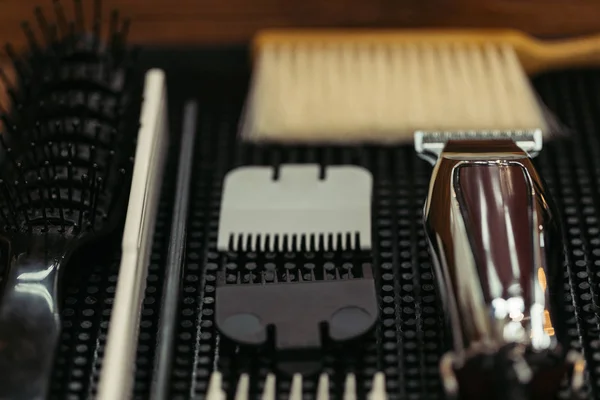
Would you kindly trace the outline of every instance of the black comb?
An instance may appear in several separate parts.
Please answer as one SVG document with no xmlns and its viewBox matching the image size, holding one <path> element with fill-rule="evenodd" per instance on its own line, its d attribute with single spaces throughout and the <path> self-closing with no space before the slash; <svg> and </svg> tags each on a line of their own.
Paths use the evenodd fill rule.
<svg viewBox="0 0 600 400">
<path fill-rule="evenodd" d="M 17 73 L 17 86 L 9 89 L 13 107 L 2 115 L 7 132 L 0 137 L 0 237 L 6 248 L 7 272 L 0 305 L 0 399 L 41 399 L 46 397 L 52 366 L 53 357 L 60 330 L 58 287 L 62 269 L 74 251 L 90 240 L 115 231 L 123 222 L 128 196 L 141 97 L 133 78 L 135 54 L 127 51 L 124 42 L 125 33 L 111 28 L 107 41 L 101 41 L 99 27 L 100 3 L 96 2 L 93 34 L 85 35 L 81 13 L 77 11 L 76 23 L 67 23 L 59 3 L 55 2 L 57 25 L 49 25 L 40 10 L 35 11 L 47 43 L 37 44 L 26 24 L 24 29 L 30 38 L 30 50 L 19 58 L 7 47 Z M 80 3 L 76 1 L 76 10 L 80 10 Z"/>
<path fill-rule="evenodd" d="M 373 273 L 370 263 L 363 264 L 360 268 L 353 268 L 347 261 L 338 267 L 332 262 L 326 262 L 321 269 L 312 263 L 308 269 L 297 268 L 293 263 L 287 263 L 284 271 L 278 271 L 273 262 L 267 262 L 264 269 L 251 263 L 248 271 L 230 270 L 235 264 L 226 264 L 225 268 L 217 273 L 215 317 L 217 327 L 224 336 L 240 344 L 250 346 L 270 345 L 277 354 L 277 367 L 287 373 L 312 374 L 321 368 L 321 350 L 326 340 L 341 343 L 359 338 L 371 330 L 377 320 L 379 313 Z"/>
</svg>

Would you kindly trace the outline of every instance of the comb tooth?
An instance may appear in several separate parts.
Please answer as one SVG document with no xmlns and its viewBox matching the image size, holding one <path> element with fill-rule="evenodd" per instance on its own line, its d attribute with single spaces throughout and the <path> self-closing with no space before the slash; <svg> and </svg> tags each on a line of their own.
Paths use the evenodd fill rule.
<svg viewBox="0 0 600 400">
<path fill-rule="evenodd" d="M 355 374 L 351 373 L 347 375 L 344 388 L 344 393 L 343 400 L 357 400 L 356 383 Z"/>
<path fill-rule="evenodd" d="M 253 251 L 258 252 L 262 251 L 261 240 L 261 235 L 257 233 L 256 232 L 253 236 Z"/>
<path fill-rule="evenodd" d="M 38 25 L 47 44 L 50 44 L 52 40 L 52 35 L 51 30 L 45 17 L 40 7 L 36 7 L 34 11 L 34 12 Z"/>
<path fill-rule="evenodd" d="M 124 168 L 120 168 L 119 170 L 119 174 L 117 184 L 116 188 L 117 187 L 122 187 L 126 185 L 127 170 Z M 115 206 L 117 200 L 117 196 L 113 196 L 110 201 L 109 205 L 108 206 L 108 212 L 103 214 L 108 215 L 111 213 Z"/>
<path fill-rule="evenodd" d="M 47 196 L 49 208 L 53 213 L 54 209 L 52 199 L 51 187 L 52 186 L 47 183 L 52 179 L 50 171 L 50 163 L 47 159 L 44 163 L 44 165 L 46 172 L 46 176 L 44 180 L 43 178 L 43 181 L 46 187 Z"/>
<path fill-rule="evenodd" d="M 236 240 L 235 249 L 237 251 L 243 251 L 244 247 L 243 246 L 243 235 L 241 234 L 237 234 L 235 242 Z"/>
<path fill-rule="evenodd" d="M 285 232 L 282 236 L 282 251 L 286 252 L 290 252 L 290 239 L 288 234 L 286 233 Z"/>
<path fill-rule="evenodd" d="M 25 21 L 21 23 L 21 27 L 27 39 L 28 43 L 29 46 L 32 51 L 36 53 L 39 53 L 39 46 L 33 32 L 30 27 L 30 26 L 28 22 Z"/>
<path fill-rule="evenodd" d="M 27 224 L 29 223 L 27 214 L 24 207 L 25 203 L 23 199 L 23 192 L 20 181 L 16 180 L 13 184 L 13 188 L 15 189 L 15 201 L 16 209 L 20 211 L 23 215 L 25 219 Z"/>
<path fill-rule="evenodd" d="M 5 90 L 9 96 L 12 103 L 13 104 L 17 104 L 18 102 L 17 96 L 15 92 L 12 84 L 10 80 L 3 69 L 1 67 L 0 70 L 0 79 L 2 82 L 3 87 L 4 85 Z M 5 110 L 2 110 L 2 114 L 7 114 Z"/>
<path fill-rule="evenodd" d="M 23 210 L 22 206 L 23 202 L 21 196 L 22 195 L 20 185 L 20 183 L 17 179 L 13 184 L 14 193 L 14 197 L 12 201 L 14 202 L 15 213 L 18 213 L 19 210 Z"/>
<path fill-rule="evenodd" d="M 5 47 L 5 51 L 7 55 L 10 59 L 15 71 L 20 78 L 25 81 L 26 81 L 25 77 L 26 73 L 25 72 L 25 68 L 22 63 L 18 58 L 11 44 L 6 44 Z"/>
<path fill-rule="evenodd" d="M 249 400 L 249 388 L 250 390 L 249 378 L 248 374 L 244 373 L 245 374 L 242 374 L 239 380 L 235 395 L 234 400 Z"/>
<path fill-rule="evenodd" d="M 6 154 L 6 156 L 9 160 L 10 158 L 11 163 L 14 163 L 14 159 L 12 156 L 12 150 L 7 144 L 4 139 L 3 135 L 0 131 L 0 149 L 4 151 Z"/>
<path fill-rule="evenodd" d="M 53 0 L 54 9 L 58 26 L 63 36 L 66 36 L 68 32 L 68 26 L 67 22 L 62 5 L 59 0 Z"/>
<path fill-rule="evenodd" d="M 259 233 L 255 233 L 255 246 L 256 252 L 260 252 L 264 251 L 263 244 L 263 235 Z"/>
<path fill-rule="evenodd" d="M 11 226 L 11 222 L 10 222 L 6 213 L 3 206 L 1 204 L 0 207 L 0 216 L 4 222 L 4 223 L 7 227 Z"/>
<path fill-rule="evenodd" d="M 46 175 L 46 179 L 50 179 L 52 177 L 51 168 L 51 164 L 49 160 L 47 158 L 43 163 L 43 171 L 44 171 Z"/>
<path fill-rule="evenodd" d="M 90 172 L 89 187 L 89 196 L 88 213 L 88 217 L 93 218 L 93 214 L 92 213 L 95 206 L 94 204 L 95 200 L 96 187 L 98 167 L 97 164 L 93 164 Z"/>
<path fill-rule="evenodd" d="M 232 233 L 229 233 L 228 237 L 228 241 L 227 248 L 231 251 L 235 251 L 234 248 L 234 237 Z"/>
<path fill-rule="evenodd" d="M 94 197 L 93 205 L 91 211 L 91 224 L 95 226 L 96 217 L 98 210 L 98 200 L 100 193 L 100 191 L 103 186 L 103 182 L 102 177 L 98 177 L 96 180 Z"/>
<path fill-rule="evenodd" d="M 33 202 L 30 191 L 27 187 L 28 183 L 27 179 L 25 177 L 22 164 L 21 162 L 17 162 L 16 165 L 19 177 L 20 178 L 22 183 L 25 187 L 24 188 L 25 195 L 27 199 L 29 205 L 31 205 Z"/>
<path fill-rule="evenodd" d="M 302 400 L 302 375 L 295 373 L 293 377 L 291 386 L 290 391 L 289 400 Z"/>
<path fill-rule="evenodd" d="M 68 188 L 67 187 L 68 195 L 68 199 L 70 207 L 72 208 L 73 196 L 73 166 L 72 161 L 68 161 L 67 164 L 67 168 Z"/>
<path fill-rule="evenodd" d="M 101 0 L 94 0 L 93 15 L 93 28 L 94 38 L 93 42 L 94 46 L 94 50 L 96 50 L 99 44 L 101 32 L 101 19 L 102 9 Z"/>
<path fill-rule="evenodd" d="M 119 18 L 119 13 L 116 9 L 111 12 L 109 30 L 109 39 L 111 42 L 111 46 L 112 48 L 115 44 L 115 37 L 116 35 Z"/>
<path fill-rule="evenodd" d="M 329 400 L 329 382 L 328 375 L 324 373 L 320 375 L 317 390 L 316 400 Z"/>
<path fill-rule="evenodd" d="M 56 176 L 58 174 L 57 169 L 57 156 L 54 151 L 55 147 L 59 152 L 58 146 L 55 146 L 53 142 L 49 140 L 48 144 L 50 161 L 52 165 L 53 173 Z"/>
<path fill-rule="evenodd" d="M 14 133 L 15 133 L 17 129 L 15 124 L 12 122 L 7 113 L 3 110 L 1 115 L 0 113 L 0 118 L 9 132 Z M 16 103 L 20 108 L 20 103 Z"/>
<path fill-rule="evenodd" d="M 253 239 L 252 234 L 248 233 L 244 234 L 244 241 L 245 251 L 253 251 Z"/>
<path fill-rule="evenodd" d="M 82 185 L 80 193 L 80 206 L 78 222 L 79 229 L 83 229 L 84 228 L 82 224 L 83 222 L 83 217 L 85 210 L 85 200 L 87 192 L 88 177 L 85 173 L 81 177 L 81 181 Z"/>
<path fill-rule="evenodd" d="M 7 182 L 2 179 L 0 179 L 0 186 L 2 186 L 2 191 L 4 192 L 4 196 L 6 200 L 6 205 L 10 214 L 10 215 L 13 220 L 13 226 L 17 226 L 18 225 L 18 221 L 16 219 L 16 212 L 15 205 L 13 197 L 10 192 Z"/>
<path fill-rule="evenodd" d="M 74 5 L 76 18 L 76 22 L 77 28 L 80 33 L 82 33 L 85 31 L 83 10 L 81 0 L 74 0 Z"/>
<path fill-rule="evenodd" d="M 108 153 L 106 161 L 106 165 L 109 166 L 111 165 L 114 159 L 115 151 L 111 149 Z M 113 168 L 107 168 L 106 171 L 105 175 L 104 184 L 108 184 L 109 183 L 112 176 L 111 172 Z"/>
<path fill-rule="evenodd" d="M 66 220 L 64 214 L 64 206 L 62 202 L 61 188 L 59 184 L 59 180 L 58 176 L 55 176 L 54 179 L 55 183 L 56 205 L 59 211 L 61 226 L 61 232 L 65 232 L 66 230 Z"/>
<path fill-rule="evenodd" d="M 226 396 L 222 388 L 222 376 L 220 372 L 216 371 L 211 374 L 206 400 L 225 400 Z"/>
<path fill-rule="evenodd" d="M 368 395 L 368 400 L 387 400 L 385 376 L 381 371 L 374 375 L 373 381 L 372 388 Z"/>
<path fill-rule="evenodd" d="M 129 32 L 131 22 L 129 18 L 126 18 L 123 22 L 121 30 L 119 36 L 120 44 L 123 45 L 126 43 Z"/>
<path fill-rule="evenodd" d="M 40 206 L 45 225 L 44 232 L 48 232 L 48 220 L 47 216 L 46 203 L 44 198 L 44 194 L 42 178 L 39 174 L 36 180 L 38 190 L 38 194 L 40 202 Z"/>
<path fill-rule="evenodd" d="M 276 400 L 276 379 L 274 374 L 270 373 L 269 373 L 265 381 L 265 384 L 261 400 Z"/>
</svg>

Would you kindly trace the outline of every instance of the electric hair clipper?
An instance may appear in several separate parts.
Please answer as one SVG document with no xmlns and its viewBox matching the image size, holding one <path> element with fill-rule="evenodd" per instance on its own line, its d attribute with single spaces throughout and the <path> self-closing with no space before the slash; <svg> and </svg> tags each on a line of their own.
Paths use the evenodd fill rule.
<svg viewBox="0 0 600 400">
<path fill-rule="evenodd" d="M 554 399 L 566 374 L 570 376 L 573 394 L 583 385 L 584 360 L 578 353 L 567 351 L 564 305 L 563 265 L 564 247 L 558 215 L 531 158 L 542 149 L 542 132 L 538 130 L 507 132 L 416 132 L 415 147 L 418 154 L 434 166 L 424 210 L 424 224 L 433 259 L 438 289 L 451 331 L 453 349 L 443 356 L 440 369 L 444 388 L 449 397 L 460 395 L 463 400 L 490 398 L 510 400 Z"/>
</svg>

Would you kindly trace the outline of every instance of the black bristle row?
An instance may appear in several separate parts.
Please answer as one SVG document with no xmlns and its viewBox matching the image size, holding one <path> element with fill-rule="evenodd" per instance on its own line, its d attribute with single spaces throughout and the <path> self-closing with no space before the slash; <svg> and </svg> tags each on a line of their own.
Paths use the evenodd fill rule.
<svg viewBox="0 0 600 400">
<path fill-rule="evenodd" d="M 35 14 L 43 40 L 36 38 L 29 24 L 23 23 L 23 29 L 29 43 L 29 51 L 19 58 L 9 45 L 6 50 L 12 60 L 17 73 L 17 86 L 8 90 L 12 104 L 8 111 L 0 113 L 6 132 L 0 135 L 0 228 L 4 225 L 7 232 L 46 232 L 77 233 L 102 229 L 112 220 L 113 211 L 125 197 L 131 175 L 138 123 L 139 89 L 133 76 L 135 55 L 125 48 L 126 24 L 120 29 L 117 15 L 107 41 L 100 38 L 100 0 L 95 0 L 93 22 L 86 28 L 81 1 L 75 0 L 75 21 L 69 22 L 59 1 L 54 1 L 55 22 L 50 24 L 40 9 L 36 9 Z M 86 34 L 86 29 L 94 29 L 91 34 Z"/>
<path fill-rule="evenodd" d="M 94 0 L 93 19 L 90 28 L 94 31 L 88 32 L 84 20 L 83 9 L 79 0 L 75 0 L 75 21 L 69 23 L 60 2 L 54 1 L 54 23 L 49 23 L 42 10 L 37 7 L 35 14 L 39 31 L 43 40 L 37 38 L 30 24 L 25 22 L 21 25 L 30 47 L 20 58 L 9 43 L 4 49 L 11 60 L 16 73 L 18 91 L 13 86 L 8 86 L 12 92 L 19 92 L 17 96 L 11 96 L 15 108 L 22 107 L 23 103 L 57 104 L 69 97 L 76 96 L 76 92 L 86 93 L 85 88 L 94 87 L 102 100 L 114 104 L 120 102 L 124 84 L 129 84 L 135 61 L 135 51 L 128 51 L 126 44 L 126 39 L 129 28 L 129 20 L 120 21 L 116 10 L 111 18 L 111 28 L 105 39 L 100 37 L 101 0 Z M 17 126 L 27 121 L 26 114 L 19 119 L 10 121 L 8 125 Z"/>
</svg>

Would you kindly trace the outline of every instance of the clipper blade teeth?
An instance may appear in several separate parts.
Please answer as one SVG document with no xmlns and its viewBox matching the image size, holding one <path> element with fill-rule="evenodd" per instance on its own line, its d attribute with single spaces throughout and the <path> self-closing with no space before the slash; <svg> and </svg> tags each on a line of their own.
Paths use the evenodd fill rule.
<svg viewBox="0 0 600 400">
<path fill-rule="evenodd" d="M 281 233 L 272 234 L 250 233 L 229 233 L 229 250 L 234 251 L 273 252 L 293 252 L 306 251 L 310 252 L 323 251 L 343 251 L 360 249 L 362 241 L 360 232 L 340 232 L 336 233 L 307 234 Z"/>
</svg>

